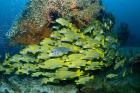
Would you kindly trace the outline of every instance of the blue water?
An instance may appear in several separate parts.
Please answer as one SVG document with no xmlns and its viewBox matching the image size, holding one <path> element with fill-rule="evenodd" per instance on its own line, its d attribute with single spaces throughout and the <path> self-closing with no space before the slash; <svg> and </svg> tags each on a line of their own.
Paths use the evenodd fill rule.
<svg viewBox="0 0 140 93">
<path fill-rule="evenodd" d="M 128 23 L 130 31 L 130 36 L 128 41 L 128 45 L 135 46 L 140 46 L 140 30 L 139 32 L 140 26 L 140 0 L 103 0 L 103 4 L 104 4 L 106 10 L 110 12 L 115 16 L 116 20 L 116 27 L 120 22 L 124 22 Z M 18 17 L 22 11 L 22 9 L 23 11 L 28 0 L 0 0 L 0 54 L 4 53 L 12 49 L 10 48 L 6 42 L 5 35 L 5 34 L 10 28 L 15 19 L 18 18 Z M 15 50 L 13 49 L 11 50 L 13 51 Z"/>
<path fill-rule="evenodd" d="M 7 43 L 6 41 L 5 34 L 8 30 L 9 32 L 9 30 L 12 25 L 12 24 L 14 21 L 15 20 L 19 17 L 17 16 L 20 16 L 20 14 L 25 7 L 25 3 L 26 4 L 28 0 L 0 0 L 0 55 L 5 53 L 6 52 L 10 51 L 10 50 L 14 51 L 16 50 L 12 49 L 11 48 Z"/>
<path fill-rule="evenodd" d="M 106 10 L 112 13 L 113 13 L 114 17 L 115 15 L 116 21 L 116 22 L 117 27 L 119 23 L 122 22 L 128 23 L 130 32 L 130 35 L 128 41 L 128 45 L 131 46 L 140 46 L 140 0 L 102 0 Z"/>
</svg>

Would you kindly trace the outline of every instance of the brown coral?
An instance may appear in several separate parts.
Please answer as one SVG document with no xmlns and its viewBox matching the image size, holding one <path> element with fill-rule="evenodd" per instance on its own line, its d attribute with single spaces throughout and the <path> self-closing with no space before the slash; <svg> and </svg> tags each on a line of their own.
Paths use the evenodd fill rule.
<svg viewBox="0 0 140 93">
<path fill-rule="evenodd" d="M 49 37 L 52 31 L 49 29 L 47 25 L 45 25 L 41 28 L 38 30 L 33 22 L 25 22 L 23 21 L 20 26 L 20 30 L 22 30 L 18 32 L 17 35 L 18 36 L 13 37 L 12 40 L 15 41 L 17 42 L 15 43 L 24 44 L 31 44 L 40 43 L 38 42 L 46 37 Z M 22 31 L 22 33 L 20 32 Z"/>
</svg>

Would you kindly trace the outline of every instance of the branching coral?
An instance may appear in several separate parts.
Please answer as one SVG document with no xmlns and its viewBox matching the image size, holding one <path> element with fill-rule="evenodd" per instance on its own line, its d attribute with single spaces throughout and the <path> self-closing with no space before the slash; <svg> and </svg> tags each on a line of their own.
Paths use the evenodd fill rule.
<svg viewBox="0 0 140 93">
<path fill-rule="evenodd" d="M 27 75 L 33 77 L 39 77 L 42 79 L 42 83 L 44 84 L 51 83 L 58 83 L 62 81 L 67 81 L 71 80 L 74 83 L 78 85 L 81 84 L 83 85 L 89 81 L 94 79 L 95 74 L 94 72 L 98 70 L 99 71 L 100 71 L 107 68 L 111 66 L 116 70 L 120 68 L 120 67 L 124 65 L 125 59 L 116 53 L 117 45 L 117 40 L 116 38 L 112 36 L 110 31 L 106 30 L 104 24 L 99 21 L 95 21 L 89 26 L 84 30 L 81 30 L 68 21 L 62 18 L 60 18 L 55 21 L 61 25 L 60 29 L 53 32 L 52 33 L 50 38 L 45 38 L 40 44 L 36 45 L 30 45 L 24 49 L 20 51 L 20 54 L 17 54 L 11 57 L 8 57 L 3 64 L 2 68 L 4 69 L 0 70 L 6 74 L 10 74 L 13 73 L 19 75 Z M 116 76 L 118 75 L 111 74 L 106 77 L 111 78 Z"/>
</svg>

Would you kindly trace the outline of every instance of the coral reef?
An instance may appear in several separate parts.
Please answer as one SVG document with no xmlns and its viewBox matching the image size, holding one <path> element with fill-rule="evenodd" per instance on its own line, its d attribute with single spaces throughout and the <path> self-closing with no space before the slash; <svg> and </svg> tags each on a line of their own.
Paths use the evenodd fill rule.
<svg viewBox="0 0 140 93">
<path fill-rule="evenodd" d="M 126 59 L 122 56 L 117 53 L 117 46 L 118 48 L 117 40 L 110 30 L 110 26 L 112 26 L 113 25 L 111 21 L 106 21 L 103 23 L 98 20 L 92 22 L 92 24 L 88 26 L 83 30 L 78 29 L 77 27 L 70 22 L 62 18 L 60 18 L 55 21 L 59 24 L 57 30 L 53 31 L 50 37 L 43 40 L 38 44 L 30 45 L 28 46 L 24 49 L 20 51 L 20 53 L 15 55 L 11 57 L 7 56 L 4 62 L 2 63 L 0 71 L 8 75 L 10 74 L 23 75 L 29 76 L 35 78 L 41 78 L 42 85 L 43 84 L 62 84 L 71 81 L 71 83 L 78 85 L 84 85 L 91 80 L 93 80 L 97 73 L 96 74 L 97 70 L 99 73 L 109 68 L 113 68 L 115 72 L 110 71 L 106 71 L 105 74 L 106 78 L 113 78 L 118 77 L 116 71 L 125 65 L 125 63 Z"/>
<path fill-rule="evenodd" d="M 140 76 L 131 76 L 134 69 L 137 73 L 139 70 L 134 67 L 130 66 L 131 65 L 135 66 L 139 64 L 140 57 L 139 56 L 130 60 L 135 52 L 138 52 L 137 49 L 128 53 L 124 49 L 120 49 L 118 41 L 123 39 L 126 41 L 123 37 L 125 34 L 128 38 L 127 29 L 127 25 L 123 24 L 120 28 L 122 36 L 118 36 L 114 35 L 111 31 L 113 27 L 115 19 L 112 15 L 102 11 L 102 7 L 99 0 L 30 0 L 28 4 L 26 9 L 18 20 L 16 21 L 11 30 L 7 35 L 11 40 L 17 43 L 24 44 L 30 44 L 26 48 L 22 49 L 18 54 L 12 55 L 7 54 L 4 61 L 0 63 L 0 93 L 40 93 L 76 93 L 77 91 L 80 93 L 123 93 L 126 91 L 129 93 L 138 93 L 140 84 L 136 82 L 140 80 L 135 77 L 140 77 Z M 126 76 L 130 75 L 130 77 Z"/>
<path fill-rule="evenodd" d="M 30 0 L 28 4 L 26 9 L 21 16 L 15 23 L 12 28 L 10 32 L 7 33 L 7 36 L 13 41 L 17 43 L 26 44 L 34 44 L 38 43 L 46 37 L 49 37 L 51 33 L 51 28 L 52 24 L 55 24 L 55 19 L 61 17 L 72 21 L 78 27 L 82 27 L 86 25 L 88 23 L 90 23 L 98 16 L 101 9 L 101 6 L 99 0 Z"/>
<path fill-rule="evenodd" d="M 13 76 L 9 78 L 7 77 L 1 76 L 0 81 L 0 93 L 76 93 L 77 90 L 75 86 L 73 85 L 58 86 L 54 85 L 48 85 L 46 86 L 47 85 L 43 86 L 41 85 L 40 80 L 34 80 L 30 78 L 22 78 L 17 76 Z"/>
<path fill-rule="evenodd" d="M 86 84 L 86 86 L 82 88 L 81 87 L 81 91 L 77 93 L 126 93 L 124 92 L 129 93 L 139 93 L 140 89 L 140 77 L 139 73 L 135 74 L 137 73 L 133 74 L 132 74 L 123 78 L 117 78 L 109 80 L 104 79 L 104 77 L 100 76 L 98 76 L 95 80 L 90 82 L 91 83 Z"/>
</svg>

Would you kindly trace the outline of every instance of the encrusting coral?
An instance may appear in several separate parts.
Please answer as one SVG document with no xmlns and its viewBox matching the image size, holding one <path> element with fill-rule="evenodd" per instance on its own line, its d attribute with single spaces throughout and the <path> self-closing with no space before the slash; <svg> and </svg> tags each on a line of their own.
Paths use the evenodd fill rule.
<svg viewBox="0 0 140 93">
<path fill-rule="evenodd" d="M 15 23 L 7 34 L 8 38 L 10 38 L 10 40 L 16 43 L 25 44 L 36 44 L 38 43 L 45 38 L 50 36 L 52 31 L 51 26 L 56 23 L 54 23 L 56 19 L 61 17 L 71 21 L 78 27 L 82 27 L 91 22 L 100 14 L 101 6 L 99 0 L 29 0 L 29 2 L 25 10 L 21 16 Z"/>
<path fill-rule="evenodd" d="M 115 71 L 116 70 L 124 66 L 125 62 L 125 58 L 124 58 L 117 53 L 117 46 L 118 48 L 117 39 L 111 34 L 110 29 L 111 24 L 112 25 L 110 21 L 106 21 L 109 23 L 103 23 L 97 20 L 93 21 L 91 25 L 89 25 L 86 29 L 82 30 L 79 29 L 70 22 L 62 18 L 60 18 L 55 21 L 60 25 L 58 25 L 59 29 L 53 31 L 50 37 L 45 39 L 40 42 L 40 44 L 36 44 L 27 46 L 26 48 L 20 51 L 20 53 L 15 55 L 11 57 L 7 57 L 3 63 L 0 68 L 0 71 L 6 74 L 26 75 L 29 76 L 42 79 L 42 84 L 55 83 L 59 83 L 62 81 L 71 81 L 76 84 L 79 85 L 83 85 L 87 83 L 88 81 L 93 80 L 96 73 L 93 72 L 99 71 L 99 72 L 109 67 L 113 67 Z M 114 73 L 109 72 L 111 73 L 107 73 L 107 78 L 112 78 L 117 76 L 119 76 Z M 108 30 L 105 28 L 110 28 Z M 108 25 L 103 25 L 106 24 Z"/>
</svg>

